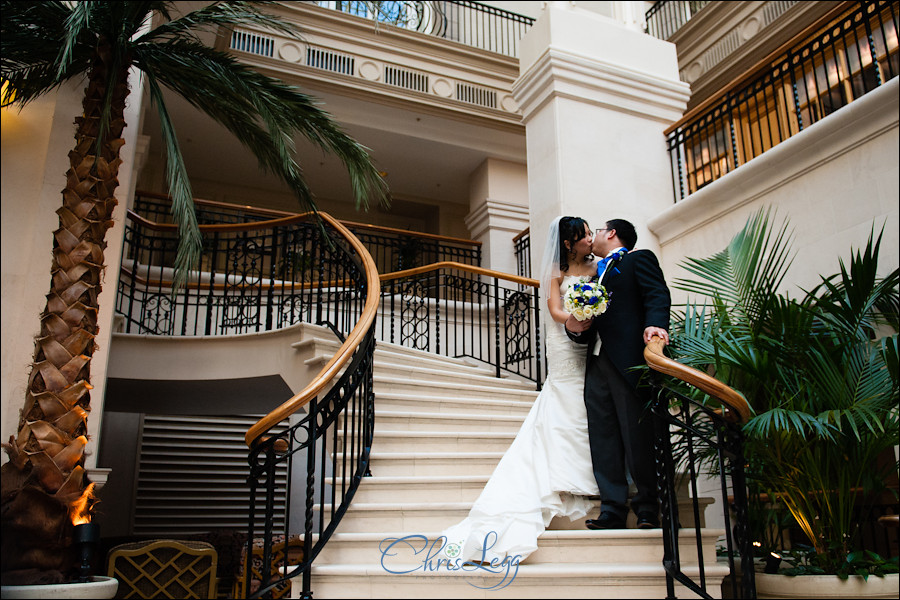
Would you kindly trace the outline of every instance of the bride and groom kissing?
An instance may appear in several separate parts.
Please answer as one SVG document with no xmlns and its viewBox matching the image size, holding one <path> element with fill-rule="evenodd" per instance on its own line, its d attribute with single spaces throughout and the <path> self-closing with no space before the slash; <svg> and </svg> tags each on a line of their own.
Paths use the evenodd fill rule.
<svg viewBox="0 0 900 600">
<path fill-rule="evenodd" d="M 635 250 L 637 235 L 633 224 L 621 219 L 610 220 L 594 232 L 582 217 L 557 217 L 551 225 L 541 267 L 541 285 L 552 321 L 546 329 L 548 374 L 541 391 L 517 435 L 466 518 L 443 532 L 445 553 L 463 561 L 492 562 L 515 556 L 522 560 L 537 549 L 537 540 L 556 515 L 575 520 L 584 518 L 594 506 L 590 496 L 601 497 L 600 517 L 586 520 L 587 529 L 624 529 L 629 508 L 627 472 L 638 490 L 630 502 L 639 529 L 659 528 L 653 431 L 649 413 L 644 410 L 650 395 L 638 385 L 639 373 L 632 368 L 643 364 L 643 347 L 655 335 L 668 342 L 670 295 L 656 257 L 650 250 Z M 606 289 L 610 300 L 604 314 L 580 320 L 565 310 L 564 298 L 572 285 L 589 280 L 600 282 Z"/>
</svg>

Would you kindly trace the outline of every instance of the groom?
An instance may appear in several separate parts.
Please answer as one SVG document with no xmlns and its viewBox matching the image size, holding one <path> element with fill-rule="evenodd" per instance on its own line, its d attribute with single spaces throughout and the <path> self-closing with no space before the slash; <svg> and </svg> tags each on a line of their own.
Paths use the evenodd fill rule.
<svg viewBox="0 0 900 600">
<path fill-rule="evenodd" d="M 599 280 L 611 294 L 608 311 L 600 317 L 584 321 L 570 317 L 565 324 L 567 334 L 574 342 L 589 345 L 584 392 L 592 462 L 601 497 L 601 515 L 586 522 L 589 529 L 625 529 L 628 492 L 626 465 L 637 488 L 630 507 L 636 512 L 638 528 L 647 529 L 659 527 L 653 430 L 650 413 L 644 409 L 649 399 L 649 391 L 637 386 L 639 374 L 630 368 L 644 363 L 643 347 L 656 334 L 668 344 L 670 294 L 656 256 L 649 250 L 633 250 L 637 237 L 634 225 L 622 219 L 612 219 L 595 232 L 592 248 L 594 254 L 605 258 L 598 267 Z"/>
</svg>

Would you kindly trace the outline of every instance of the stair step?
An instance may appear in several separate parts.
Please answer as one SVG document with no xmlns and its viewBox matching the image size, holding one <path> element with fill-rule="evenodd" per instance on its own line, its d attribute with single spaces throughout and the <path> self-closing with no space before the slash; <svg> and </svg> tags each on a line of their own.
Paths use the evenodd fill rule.
<svg viewBox="0 0 900 600">
<path fill-rule="evenodd" d="M 533 404 L 533 399 L 520 400 L 508 399 L 472 399 L 465 397 L 432 394 L 412 393 L 386 392 L 376 390 L 375 405 L 377 409 L 405 411 L 416 411 L 436 413 L 481 414 L 501 414 L 526 416 Z"/>
<path fill-rule="evenodd" d="M 439 572 L 425 572 L 421 563 L 407 567 L 418 570 L 402 575 L 388 573 L 378 564 L 313 565 L 311 586 L 317 599 L 340 598 L 535 598 L 661 598 L 667 596 L 665 573 L 662 565 L 532 565 L 524 564 L 511 568 L 509 573 L 502 567 L 497 574 L 486 574 L 484 570 L 448 573 L 444 568 Z M 727 566 L 712 565 L 706 568 L 707 590 L 718 595 L 721 581 L 728 572 Z M 698 596 L 679 585 L 675 586 L 676 597 L 693 598 Z M 699 577 L 699 568 L 687 566 L 684 571 L 695 579 Z M 292 597 L 299 597 L 300 581 L 296 577 L 292 589 Z M 403 568 L 390 567 L 396 571 Z"/>
<path fill-rule="evenodd" d="M 504 452 L 436 452 L 432 453 L 418 452 L 407 453 L 373 452 L 370 457 L 370 469 L 375 476 L 425 476 L 466 475 L 490 475 L 502 457 Z M 337 454 L 338 464 L 342 464 L 343 454 Z"/>
<path fill-rule="evenodd" d="M 413 449 L 424 452 L 474 452 L 483 451 L 487 452 L 498 451 L 505 452 L 516 436 L 516 432 L 489 432 L 463 433 L 440 431 L 398 431 L 380 430 L 375 436 L 372 447 L 373 451 L 382 452 L 404 452 Z"/>
<path fill-rule="evenodd" d="M 354 497 L 354 503 L 387 503 L 399 500 L 406 502 L 446 501 L 451 502 L 474 501 L 481 492 L 490 476 L 480 476 L 462 475 L 460 476 L 430 477 L 375 476 L 363 478 Z M 340 478 L 336 478 L 335 485 L 340 486 L 344 481 Z"/>
<path fill-rule="evenodd" d="M 582 530 L 545 531 L 538 539 L 538 549 L 521 563 L 531 565 L 564 564 L 575 565 L 661 565 L 663 553 L 662 529 L 642 530 L 634 529 L 602 531 Z M 342 524 L 323 549 L 314 564 L 369 564 L 375 566 L 385 563 L 409 565 L 420 563 L 425 556 L 435 557 L 443 546 L 438 540 L 441 530 L 422 531 L 410 530 L 397 530 L 393 532 L 342 533 Z M 696 541 L 693 530 L 683 530 L 680 534 L 679 548 L 682 565 L 697 565 Z M 715 562 L 716 557 L 715 543 L 725 530 L 707 529 L 703 531 L 702 545 L 705 560 Z M 408 540 L 393 545 L 387 556 L 383 554 L 394 541 L 404 539 Z M 449 527 L 458 521 L 447 518 L 444 527 Z"/>
<path fill-rule="evenodd" d="M 413 532 L 418 531 L 440 531 L 451 525 L 462 521 L 468 514 L 474 502 L 448 502 L 436 501 L 410 502 L 365 503 L 354 501 L 340 523 L 338 531 L 342 532 L 373 533 L 397 531 Z M 552 518 L 547 531 L 587 531 L 585 520 L 598 518 L 600 511 L 600 500 L 596 499 L 592 510 L 583 518 L 574 520 L 560 516 Z M 690 510 L 690 500 L 684 499 L 679 505 L 682 525 L 693 530 L 694 518 Z M 625 523 L 630 530 L 636 528 L 636 516 L 630 512 Z M 713 502 L 713 498 L 701 498 L 700 502 L 703 508 Z M 325 505 L 326 512 L 330 512 L 332 505 Z M 701 511 L 701 527 L 704 524 Z"/>
<path fill-rule="evenodd" d="M 456 381 L 426 381 L 380 376 L 376 374 L 374 378 L 377 393 L 411 393 L 416 392 L 421 394 L 440 395 L 463 398 L 492 400 L 501 399 L 525 401 L 533 401 L 539 393 L 533 389 L 526 389 L 516 386 L 498 385 L 497 380 L 490 383 L 469 383 L 466 377 L 458 377 Z"/>
<path fill-rule="evenodd" d="M 376 440 L 382 430 L 397 431 L 419 431 L 423 430 L 451 432 L 465 431 L 470 432 L 518 432 L 524 420 L 523 416 L 497 415 L 473 415 L 441 413 L 384 411 L 375 410 L 375 432 Z"/>
</svg>

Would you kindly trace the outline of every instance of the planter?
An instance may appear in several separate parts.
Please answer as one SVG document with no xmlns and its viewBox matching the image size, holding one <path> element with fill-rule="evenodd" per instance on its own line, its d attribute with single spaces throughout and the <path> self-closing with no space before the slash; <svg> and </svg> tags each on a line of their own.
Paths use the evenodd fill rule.
<svg viewBox="0 0 900 600">
<path fill-rule="evenodd" d="M 82 583 L 70 583 L 39 585 L 3 586 L 0 595 L 4 599 L 51 599 L 55 600 L 60 598 L 71 599 L 109 599 L 114 598 L 118 587 L 118 581 L 114 578 L 103 576 L 94 576 L 90 582 Z"/>
<path fill-rule="evenodd" d="M 774 574 L 755 573 L 757 597 L 763 599 L 815 598 L 821 599 L 836 598 L 897 598 L 900 581 L 900 574 L 891 574 L 882 578 L 872 575 L 866 580 L 859 576 L 854 575 L 845 580 L 841 580 L 835 575 L 805 575 L 793 576 Z"/>
</svg>

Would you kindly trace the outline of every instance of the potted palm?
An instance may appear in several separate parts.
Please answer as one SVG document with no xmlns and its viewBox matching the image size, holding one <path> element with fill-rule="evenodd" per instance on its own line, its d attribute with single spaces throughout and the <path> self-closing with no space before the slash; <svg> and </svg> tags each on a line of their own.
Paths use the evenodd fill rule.
<svg viewBox="0 0 900 600">
<path fill-rule="evenodd" d="M 386 187 L 365 148 L 343 133 L 338 125 L 309 97 L 293 87 L 243 65 L 231 55 L 203 44 L 199 36 L 205 32 L 218 33 L 241 25 L 256 26 L 298 39 L 298 27 L 260 9 L 271 2 L 201 2 L 195 11 L 179 15 L 188 3 L 160 2 L 2 2 L 2 7 L 2 63 L 3 103 L 23 107 L 66 82 L 84 80 L 83 112 L 75 117 L 74 141 L 59 210 L 59 229 L 47 240 L 53 251 L 51 279 L 17 432 L 6 447 L 11 459 L 2 466 L 2 545 L 0 577 L 4 585 L 64 583 L 71 578 L 74 565 L 73 538 L 75 506 L 83 506 L 89 518 L 93 500 L 90 481 L 84 469 L 90 396 L 90 368 L 97 330 L 98 297 L 104 269 L 105 239 L 117 201 L 116 192 L 131 71 L 139 71 L 159 117 L 167 156 L 167 174 L 173 214 L 179 229 L 176 287 L 196 263 L 202 246 L 187 173 L 163 91 L 166 87 L 230 130 L 259 160 L 259 164 L 285 181 L 304 208 L 316 209 L 294 151 L 295 136 L 302 136 L 341 159 L 349 172 L 356 200 L 363 204 L 371 194 L 387 201 Z"/>
<path fill-rule="evenodd" d="M 750 493 L 768 500 L 751 506 L 750 534 L 762 543 L 764 554 L 777 549 L 765 530 L 784 511 L 804 534 L 810 550 L 793 554 L 793 565 L 783 573 L 828 575 L 828 587 L 843 597 L 852 597 L 852 579 L 886 581 L 888 597 L 897 596 L 897 559 L 887 560 L 863 549 L 858 518 L 898 466 L 892 451 L 898 438 L 898 268 L 879 278 L 877 265 L 882 235 L 852 256 L 848 264 L 840 261 L 839 270 L 796 299 L 782 289 L 793 256 L 787 222 L 773 228 L 771 210 L 756 212 L 722 252 L 706 259 L 688 259 L 681 264 L 694 277 L 676 280 L 675 287 L 688 293 L 689 298 L 676 324 L 672 351 L 680 362 L 712 371 L 718 379 L 743 392 L 755 413 L 744 428 Z M 791 597 L 788 591 L 769 592 L 770 576 L 757 573 L 758 597 Z M 799 597 L 819 596 L 810 587 L 813 581 L 804 577 Z M 887 451 L 892 457 L 889 465 L 879 467 L 878 458 Z"/>
</svg>

